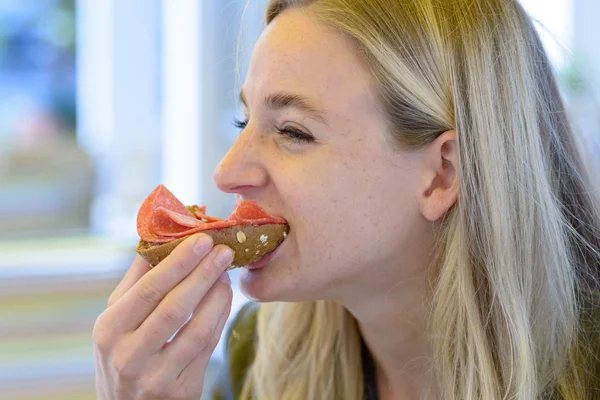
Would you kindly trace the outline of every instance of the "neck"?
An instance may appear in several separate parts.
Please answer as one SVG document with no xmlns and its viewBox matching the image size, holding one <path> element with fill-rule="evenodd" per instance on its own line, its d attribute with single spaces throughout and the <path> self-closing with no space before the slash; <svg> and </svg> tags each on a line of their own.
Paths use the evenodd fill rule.
<svg viewBox="0 0 600 400">
<path fill-rule="evenodd" d="M 424 279 L 416 278 L 406 282 L 392 284 L 388 290 L 380 290 L 374 293 L 344 302 L 344 306 L 352 313 L 357 320 L 361 334 L 373 358 L 376 370 L 378 390 L 380 399 L 434 399 L 439 398 L 436 394 L 432 364 L 432 351 L 427 332 L 427 322 L 428 314 L 425 297 L 426 291 Z"/>
</svg>

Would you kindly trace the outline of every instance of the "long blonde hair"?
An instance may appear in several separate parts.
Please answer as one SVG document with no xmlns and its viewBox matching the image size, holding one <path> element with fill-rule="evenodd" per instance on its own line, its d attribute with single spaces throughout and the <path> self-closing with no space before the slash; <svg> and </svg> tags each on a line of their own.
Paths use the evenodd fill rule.
<svg viewBox="0 0 600 400">
<path fill-rule="evenodd" d="M 590 180 L 585 174 L 552 71 L 534 27 L 516 0 L 271 0 L 266 11 L 267 24 L 288 7 L 303 7 L 322 22 L 336 28 L 354 41 L 375 82 L 375 89 L 389 121 L 390 135 L 400 150 L 421 149 L 446 130 L 456 129 L 459 152 L 459 200 L 444 218 L 432 267 L 434 295 L 431 299 L 430 327 L 437 383 L 445 399 L 534 399 L 538 398 L 589 399 L 596 359 L 592 351 L 593 316 L 600 254 L 600 214 Z M 328 301 L 262 304 L 258 317 L 258 340 L 256 357 L 246 376 L 242 398 L 300 400 L 334 399 L 355 400 L 364 399 L 359 332 L 354 318 L 341 306 Z"/>
</svg>

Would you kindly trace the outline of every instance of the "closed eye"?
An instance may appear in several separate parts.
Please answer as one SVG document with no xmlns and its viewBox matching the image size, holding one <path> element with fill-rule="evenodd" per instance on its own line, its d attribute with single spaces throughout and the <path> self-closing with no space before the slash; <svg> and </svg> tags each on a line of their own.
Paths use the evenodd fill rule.
<svg viewBox="0 0 600 400">
<path fill-rule="evenodd" d="M 247 120 L 241 121 L 237 119 L 234 118 L 233 125 L 237 128 L 242 130 L 246 128 L 248 122 Z"/>
<path fill-rule="evenodd" d="M 283 128 L 277 128 L 276 130 L 280 135 L 284 136 L 288 140 L 295 142 L 300 142 L 307 143 L 314 142 L 314 137 L 311 135 L 306 133 L 301 130 L 294 127 L 288 125 Z M 245 129 L 248 123 L 248 120 L 241 121 L 237 119 L 234 119 L 233 124 L 236 127 L 240 129 Z"/>
</svg>

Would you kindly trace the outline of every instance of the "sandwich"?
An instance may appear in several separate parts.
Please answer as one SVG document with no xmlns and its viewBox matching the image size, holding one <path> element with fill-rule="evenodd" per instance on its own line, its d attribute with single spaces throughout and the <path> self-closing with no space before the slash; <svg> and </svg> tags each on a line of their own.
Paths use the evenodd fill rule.
<svg viewBox="0 0 600 400">
<path fill-rule="evenodd" d="M 186 206 L 162 184 L 156 187 L 141 205 L 137 218 L 137 229 L 140 239 L 136 251 L 153 267 L 159 263 L 189 236 L 201 232 L 208 234 L 213 238 L 214 245 L 225 244 L 234 250 L 234 258 L 230 269 L 248 265 L 261 259 L 280 245 L 286 237 L 290 227 L 285 219 L 271 215 L 253 201 L 245 200 L 238 203 L 235 210 L 225 220 L 207 215 L 205 206 L 192 205 Z"/>
</svg>

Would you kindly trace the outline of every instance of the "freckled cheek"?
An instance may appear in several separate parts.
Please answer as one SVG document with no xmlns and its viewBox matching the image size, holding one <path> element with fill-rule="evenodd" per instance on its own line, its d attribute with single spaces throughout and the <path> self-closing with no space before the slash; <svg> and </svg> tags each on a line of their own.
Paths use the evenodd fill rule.
<svg viewBox="0 0 600 400">
<path fill-rule="evenodd" d="M 288 200 L 288 205 L 296 204 L 298 208 L 304 210 L 299 213 L 308 218 L 319 216 L 330 219 L 346 218 L 350 217 L 358 218 L 361 210 L 368 209 L 369 204 L 377 192 L 378 178 L 372 174 L 368 167 L 361 167 L 359 162 L 353 163 L 332 158 L 329 162 L 321 166 L 315 163 L 309 168 L 302 167 L 301 173 L 291 174 L 286 180 L 286 189 Z"/>
<path fill-rule="evenodd" d="M 376 236 L 370 234 L 364 235 L 361 229 L 356 229 L 347 219 L 344 226 L 337 225 L 329 221 L 317 230 L 309 232 L 308 236 L 299 242 L 300 257 L 302 270 L 315 272 L 315 277 L 322 276 L 318 279 L 331 279 L 340 278 L 348 272 L 355 271 L 362 269 L 368 260 L 370 252 L 369 244 Z"/>
<path fill-rule="evenodd" d="M 297 218 L 296 229 L 299 250 L 303 252 L 303 259 L 308 262 L 324 263 L 333 262 L 339 263 L 352 262 L 356 255 L 367 250 L 369 246 L 368 242 L 376 240 L 379 223 L 370 215 L 370 210 L 360 207 L 356 207 L 351 194 L 339 198 L 332 196 L 325 201 L 317 194 L 311 200 L 307 199 L 295 217 Z"/>
<path fill-rule="evenodd" d="M 303 236 L 313 235 L 319 231 L 319 238 L 326 234 L 328 242 L 335 241 L 340 235 L 329 232 L 330 227 L 334 226 L 338 233 L 352 230 L 365 223 L 373 224 L 371 212 L 374 197 L 378 191 L 377 187 L 378 179 L 370 160 L 361 159 L 356 155 L 345 154 L 343 158 L 329 153 L 325 159 L 304 160 L 296 165 L 280 165 L 276 184 L 286 207 L 295 220 L 296 227 Z"/>
</svg>

